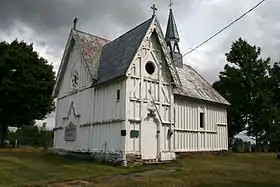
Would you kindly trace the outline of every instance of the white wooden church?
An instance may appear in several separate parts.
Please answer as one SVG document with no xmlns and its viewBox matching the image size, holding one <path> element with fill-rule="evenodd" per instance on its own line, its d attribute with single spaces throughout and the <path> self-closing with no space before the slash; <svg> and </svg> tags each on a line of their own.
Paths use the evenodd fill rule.
<svg viewBox="0 0 280 187">
<path fill-rule="evenodd" d="M 219 151 L 228 149 L 227 120 L 227 113 L 226 109 L 229 104 L 218 92 L 189 65 L 184 64 L 179 46 L 179 35 L 172 10 L 170 7 L 169 17 L 165 37 L 155 14 L 149 19 L 112 41 L 81 31 L 76 28 L 76 19 L 69 36 L 62 59 L 53 94 L 57 101 L 57 106 L 54 133 L 54 149 L 58 152 L 82 152 L 91 154 L 95 159 L 104 160 L 111 162 L 126 163 L 134 156 L 143 160 L 153 160 L 160 161 L 176 159 L 177 152 Z"/>
</svg>

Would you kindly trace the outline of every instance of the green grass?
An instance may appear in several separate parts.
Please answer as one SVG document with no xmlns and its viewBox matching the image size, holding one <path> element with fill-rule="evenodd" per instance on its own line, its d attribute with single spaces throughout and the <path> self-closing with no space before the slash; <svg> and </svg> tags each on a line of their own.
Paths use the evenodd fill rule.
<svg viewBox="0 0 280 187">
<path fill-rule="evenodd" d="M 271 154 L 230 154 L 218 156 L 190 156 L 165 165 L 155 166 L 145 166 L 129 168 L 115 167 L 107 165 L 95 163 L 90 160 L 85 160 L 74 158 L 58 156 L 50 153 L 45 153 L 33 150 L 11 152 L 3 149 L 0 153 L 0 186 L 75 186 L 96 186 L 100 187 L 105 186 L 182 186 L 191 187 L 189 186 L 201 187 L 280 187 L 280 160 L 277 160 L 275 155 Z"/>
</svg>

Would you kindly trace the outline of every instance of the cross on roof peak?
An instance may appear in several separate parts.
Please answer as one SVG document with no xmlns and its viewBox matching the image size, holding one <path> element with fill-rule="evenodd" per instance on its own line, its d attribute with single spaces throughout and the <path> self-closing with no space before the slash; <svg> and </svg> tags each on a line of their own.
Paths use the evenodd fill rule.
<svg viewBox="0 0 280 187">
<path fill-rule="evenodd" d="M 157 9 L 158 10 L 155 5 L 154 3 L 153 6 L 151 8 L 153 11 L 153 16 L 151 17 L 155 17 L 156 13 Z"/>
<path fill-rule="evenodd" d="M 77 21 L 78 23 L 78 18 L 76 16 L 73 21 L 73 29 L 76 29 Z"/>
</svg>

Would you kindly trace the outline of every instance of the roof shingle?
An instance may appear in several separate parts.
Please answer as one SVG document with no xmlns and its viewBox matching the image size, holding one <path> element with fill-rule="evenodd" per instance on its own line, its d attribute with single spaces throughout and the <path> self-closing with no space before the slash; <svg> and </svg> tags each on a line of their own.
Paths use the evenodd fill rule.
<svg viewBox="0 0 280 187">
<path fill-rule="evenodd" d="M 75 30 L 78 37 L 78 42 L 81 49 L 82 55 L 86 63 L 93 78 L 96 80 L 98 75 L 99 60 L 101 52 L 102 47 L 111 41 L 108 40 L 100 37 L 98 37 L 93 35 L 77 30 Z"/>
<path fill-rule="evenodd" d="M 191 66 L 183 64 L 183 68 L 176 68 L 181 82 L 182 86 L 181 88 L 177 88 L 173 91 L 177 94 L 197 99 L 213 102 L 222 104 L 229 105 L 229 102 L 218 93 L 211 85 L 194 70 Z"/>
<path fill-rule="evenodd" d="M 104 46 L 101 53 L 100 62 L 98 73 L 98 77 L 97 84 L 105 82 L 123 75 L 125 74 L 133 59 L 137 51 L 153 20 L 153 18 L 151 18 L 118 38 Z"/>
</svg>

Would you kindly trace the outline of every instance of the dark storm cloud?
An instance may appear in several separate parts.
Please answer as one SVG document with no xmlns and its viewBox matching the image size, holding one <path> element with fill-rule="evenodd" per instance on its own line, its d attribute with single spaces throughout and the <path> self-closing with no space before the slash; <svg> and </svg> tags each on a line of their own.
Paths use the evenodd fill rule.
<svg viewBox="0 0 280 187">
<path fill-rule="evenodd" d="M 41 46 L 51 46 L 56 54 L 52 55 L 61 55 L 61 51 L 64 47 L 71 27 L 73 18 L 79 17 L 78 28 L 107 38 L 112 39 L 116 37 L 116 32 L 120 33 L 149 17 L 150 16 L 144 14 L 149 12 L 149 6 L 142 5 L 148 2 L 147 1 L 113 0 L 78 0 L 35 0 L 1 0 L 0 5 L 0 32 L 9 33 L 15 29 L 20 29 L 19 22 L 32 29 L 34 35 L 34 39 L 39 38 L 44 38 L 44 41 L 35 41 Z M 23 34 L 23 30 L 18 32 Z"/>
<path fill-rule="evenodd" d="M 106 0 L 98 1 L 100 0 L 83 0 L 79 1 L 75 0 L 38 0 L 34 1 L 30 0 L 13 0 L 5 1 L 7 0 L 2 0 L 0 8 L 0 28 L 8 28 L 12 23 L 13 25 L 13 20 L 19 20 L 27 24 L 34 29 L 41 31 L 52 30 L 62 28 L 71 24 L 73 18 L 76 16 L 80 17 L 82 22 L 86 22 L 90 19 L 93 25 L 97 20 L 102 20 L 107 17 L 114 18 L 123 24 L 129 24 L 133 21 L 137 20 L 137 17 L 143 17 L 142 6 L 135 6 L 135 1 L 130 1 L 120 0 L 116 1 Z M 124 16 L 130 13 L 134 16 Z"/>
<path fill-rule="evenodd" d="M 34 43 L 37 50 L 54 65 L 57 71 L 72 24 L 73 18 L 78 16 L 78 29 L 112 40 L 150 17 L 152 13 L 150 6 L 155 3 L 158 9 L 157 14 L 164 31 L 168 14 L 168 6 L 169 0 L 0 0 L 0 40 L 11 40 L 16 38 L 20 40 L 24 40 Z M 280 16 L 279 12 L 280 0 L 267 0 L 265 3 L 227 30 L 215 38 L 184 58 L 184 62 L 191 65 L 211 83 L 218 79 L 218 74 L 223 68 L 226 62 L 225 53 L 229 51 L 232 42 L 241 37 L 251 43 L 261 47 L 263 52 L 264 57 L 271 57 L 275 61 L 280 61 L 280 55 L 279 51 L 280 45 Z M 260 0 L 174 0 L 174 12 L 181 38 L 180 46 L 183 53 L 188 51 L 252 7 Z"/>
</svg>

